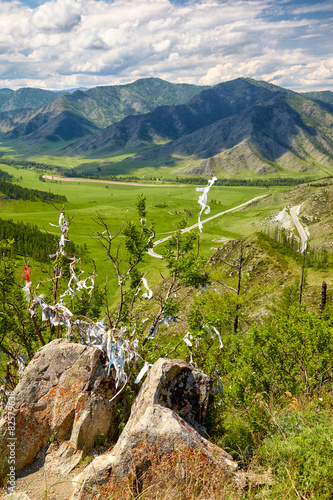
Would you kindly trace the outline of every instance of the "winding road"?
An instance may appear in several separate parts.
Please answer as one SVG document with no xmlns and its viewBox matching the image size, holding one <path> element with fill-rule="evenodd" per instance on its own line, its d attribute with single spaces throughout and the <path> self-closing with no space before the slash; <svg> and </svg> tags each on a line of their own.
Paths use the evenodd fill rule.
<svg viewBox="0 0 333 500">
<path fill-rule="evenodd" d="M 253 202 L 257 200 L 268 196 L 268 194 L 258 196 L 242 204 L 224 211 L 217 214 L 206 219 L 202 221 L 201 220 L 202 224 L 204 224 L 216 218 L 225 214 L 246 206 Z M 149 249 L 147 253 L 151 256 L 156 258 L 163 259 L 163 256 L 154 252 L 154 247 L 166 241 L 171 238 L 173 234 L 172 234 L 168 236 L 158 240 L 153 243 L 153 248 Z M 195 224 L 186 228 L 182 230 L 182 234 L 189 231 L 197 227 L 198 227 L 198 223 Z"/>
<path fill-rule="evenodd" d="M 290 214 L 297 229 L 299 233 L 301 240 L 301 244 L 300 253 L 302 253 L 306 250 L 307 246 L 308 235 L 306 233 L 302 225 L 299 220 L 298 216 L 300 209 L 302 205 L 296 205 L 298 206 L 291 207 L 290 210 Z"/>
</svg>

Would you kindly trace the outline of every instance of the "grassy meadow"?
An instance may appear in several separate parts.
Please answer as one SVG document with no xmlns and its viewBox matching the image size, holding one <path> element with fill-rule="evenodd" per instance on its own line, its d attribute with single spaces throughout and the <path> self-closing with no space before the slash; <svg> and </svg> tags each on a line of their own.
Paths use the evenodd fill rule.
<svg viewBox="0 0 333 500">
<path fill-rule="evenodd" d="M 182 299 L 180 320 L 169 327 L 162 324 L 156 341 L 142 347 L 143 358 L 150 362 L 169 353 L 180 359 L 188 359 L 189 351 L 182 339 L 188 327 L 201 347 L 193 350 L 195 364 L 212 378 L 221 377 L 224 385 L 223 391 L 214 392 L 207 417 L 208 438 L 232 454 L 242 468 L 250 470 L 248 490 L 234 490 L 219 471 L 204 466 L 192 456 L 184 480 L 183 467 L 180 480 L 171 472 L 167 490 L 164 483 L 166 465 L 178 462 L 153 463 L 144 479 L 141 498 L 156 498 L 155 491 L 162 498 L 172 498 L 186 493 L 186 498 L 287 498 L 332 499 L 332 376 L 322 389 L 323 374 L 332 373 L 333 344 L 331 340 L 331 323 L 333 275 L 330 268 L 307 268 L 302 307 L 294 302 L 290 308 L 289 300 L 298 301 L 302 256 L 281 243 L 276 244 L 265 235 L 252 235 L 264 228 L 264 219 L 286 207 L 300 204 L 317 192 L 322 196 L 321 188 L 302 185 L 293 187 L 212 186 L 208 196 L 211 213 L 203 216 L 202 220 L 246 202 L 258 196 L 268 195 L 262 199 L 206 223 L 200 238 L 202 253 L 206 256 L 217 254 L 209 269 L 210 274 L 235 287 L 237 275 L 224 268 L 223 259 L 231 259 L 233 241 L 216 252 L 226 241 L 249 236 L 244 246 L 244 256 L 248 257 L 243 274 L 239 328 L 234 332 L 235 296 L 214 284 L 217 290 L 196 291 Z M 49 149 L 47 155 L 18 151 L 18 158 L 47 164 L 51 167 L 45 171 L 0 163 L 0 169 L 15 177 L 13 182 L 23 187 L 64 195 L 68 201 L 65 206 L 67 220 L 71 221 L 68 237 L 76 244 L 87 248 L 82 260 L 83 279 L 92 272 L 94 259 L 98 273 L 97 284 L 103 286 L 107 280 L 111 308 L 118 301 L 116 276 L 96 235 L 101 229 L 96 220 L 98 214 L 105 220 L 112 235 L 119 231 L 123 222 L 137 219 L 136 201 L 139 195 L 146 195 L 147 226 L 154 225 L 156 241 L 172 233 L 187 212 L 189 227 L 198 221 L 199 203 L 195 185 L 123 185 L 104 182 L 42 180 L 42 174 L 55 175 L 52 166 L 73 167 L 84 164 L 89 165 L 90 159 L 77 157 L 74 165 L 70 157 L 59 157 Z M 5 199 L 0 197 L 0 218 L 36 224 L 41 230 L 58 235 L 60 230 L 50 224 L 58 224 L 60 206 L 47 203 Z M 147 255 L 140 269 L 146 273 L 150 288 L 159 283 L 166 270 L 166 262 Z M 48 278 L 46 266 L 30 260 L 30 278 L 34 285 Z M 327 282 L 329 293 L 327 313 L 318 319 L 318 306 L 323 279 Z M 224 342 L 223 351 L 201 328 L 201 323 L 217 327 Z M 156 303 L 141 301 L 138 306 L 140 317 L 151 316 Z M 304 391 L 303 366 L 313 388 L 318 381 L 319 390 L 313 389 L 312 401 Z M 134 498 L 129 481 L 115 498 Z M 114 484 L 108 483 L 99 490 L 102 495 L 114 494 Z M 20 256 L 22 261 L 16 272 L 19 280 L 27 256 Z M 7 158 L 15 158 L 12 149 L 0 146 Z M 155 246 L 156 253 L 162 253 L 165 243 Z M 128 394 L 135 394 L 136 388 L 132 382 Z M 120 413 L 120 427 L 126 418 Z M 250 482 L 258 477 L 258 484 Z"/>
<path fill-rule="evenodd" d="M 111 271 L 109 265 L 105 260 L 105 253 L 98 243 L 95 233 L 100 230 L 95 220 L 97 213 L 107 220 L 112 235 L 121 227 L 122 222 L 137 217 L 135 204 L 138 196 L 143 193 L 146 197 L 147 219 L 149 224 L 154 223 L 156 240 L 176 230 L 178 223 L 184 215 L 185 208 L 191 214 L 188 220 L 188 225 L 196 224 L 199 209 L 197 192 L 194 185 L 169 187 L 161 185 L 155 187 L 122 185 L 87 182 L 40 180 L 41 171 L 0 164 L 0 169 L 7 172 L 15 177 L 14 182 L 24 187 L 65 195 L 69 201 L 65 206 L 67 217 L 72 218 L 69 236 L 77 245 L 87 244 L 89 256 L 95 260 L 100 280 L 104 281 Z M 260 228 L 260 219 L 273 211 L 275 207 L 269 207 L 258 216 L 257 208 L 249 206 L 237 212 L 224 215 L 204 225 L 204 230 L 201 240 L 203 253 L 209 254 L 212 248 L 218 247 L 223 239 L 235 238 L 249 234 Z M 0 217 L 35 224 L 41 229 L 56 234 L 58 230 L 48 224 L 57 224 L 59 214 L 53 205 L 37 202 L 31 202 L 16 200 L 0 200 Z M 278 191 L 283 188 L 243 187 L 214 187 L 210 191 L 209 198 L 215 202 L 210 204 L 212 213 L 208 217 L 241 204 L 257 196 Z M 153 282 L 164 266 L 161 260 L 147 256 L 144 270 L 149 270 L 150 278 Z M 162 250 L 163 244 L 156 248 L 157 254 Z M 38 265 L 36 271 L 39 277 Z M 84 265 L 85 270 L 90 265 Z"/>
<path fill-rule="evenodd" d="M 72 218 L 69 236 L 76 245 L 86 245 L 88 251 L 82 267 L 89 274 L 93 267 L 88 258 L 95 260 L 98 276 L 97 282 L 104 283 L 107 277 L 112 290 L 114 273 L 109 264 L 105 259 L 105 251 L 99 244 L 96 237 L 99 227 L 95 220 L 97 214 L 105 218 L 112 234 L 118 231 L 124 221 L 136 218 L 136 198 L 143 193 L 146 197 L 147 217 L 148 224 L 154 224 L 157 240 L 175 231 L 186 210 L 190 215 L 188 219 L 188 226 L 196 224 L 199 210 L 198 195 L 194 185 L 177 185 L 173 187 L 157 184 L 153 187 L 147 186 L 124 185 L 90 182 L 40 180 L 41 174 L 55 175 L 52 168 L 58 166 L 78 169 L 78 173 L 100 165 L 104 174 L 107 163 L 120 161 L 125 156 L 119 157 L 94 159 L 81 157 L 60 156 L 57 144 L 49 144 L 37 150 L 35 145 L 23 145 L 22 141 L 12 141 L 0 144 L 0 149 L 5 158 L 12 159 L 34 161 L 48 165 L 50 169 L 45 171 L 23 168 L 19 166 L 2 164 L 0 159 L 0 169 L 14 176 L 14 182 L 23 187 L 36 189 L 66 196 L 68 201 L 65 206 L 67 217 Z M 210 255 L 226 240 L 247 236 L 263 229 L 263 220 L 269 215 L 282 209 L 286 206 L 288 195 L 280 192 L 289 191 L 288 187 L 213 186 L 208 197 L 211 213 L 202 219 L 237 206 L 257 196 L 268 194 L 265 199 L 238 210 L 221 216 L 205 224 L 201 239 L 201 250 L 206 255 Z M 19 221 L 34 223 L 42 230 L 57 234 L 57 229 L 48 224 L 57 224 L 58 212 L 52 205 L 39 202 L 0 199 L 0 217 Z M 148 279 L 152 285 L 160 280 L 160 273 L 165 268 L 164 261 L 147 256 L 142 268 L 145 272 L 149 271 Z M 145 183 L 145 175 L 165 175 L 172 184 L 170 168 L 155 169 L 148 166 L 139 171 L 130 173 L 139 175 Z M 321 271 L 310 270 L 308 274 L 309 285 L 321 281 Z M 32 263 L 32 271 L 37 281 L 41 279 L 42 271 L 39 263 Z M 161 253 L 165 244 L 156 246 L 156 253 Z"/>
</svg>

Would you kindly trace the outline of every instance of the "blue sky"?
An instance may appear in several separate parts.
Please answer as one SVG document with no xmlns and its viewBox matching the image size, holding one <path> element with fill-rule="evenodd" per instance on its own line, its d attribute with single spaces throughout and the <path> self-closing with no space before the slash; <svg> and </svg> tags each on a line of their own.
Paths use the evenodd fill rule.
<svg viewBox="0 0 333 500">
<path fill-rule="evenodd" d="M 269 82 L 298 91 L 333 89 L 333 1 L 285 0 L 172 0 L 0 0 L 0 87 L 17 88 L 27 86 L 54 89 L 122 84 L 144 77 L 158 77 L 173 82 L 184 82 L 198 84 L 214 84 L 240 77 L 248 77 Z"/>
</svg>

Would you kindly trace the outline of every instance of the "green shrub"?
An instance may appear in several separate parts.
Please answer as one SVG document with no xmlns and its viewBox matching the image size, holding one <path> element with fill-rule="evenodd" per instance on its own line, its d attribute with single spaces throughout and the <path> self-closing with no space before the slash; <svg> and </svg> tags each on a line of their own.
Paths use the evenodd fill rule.
<svg viewBox="0 0 333 500">
<path fill-rule="evenodd" d="M 312 408 L 302 412 L 295 408 L 282 414 L 279 419 L 280 429 L 273 435 L 266 438 L 258 452 L 258 462 L 266 469 L 273 469 L 275 476 L 274 485 L 268 495 L 272 498 L 286 498 L 285 494 L 289 491 L 288 498 L 299 498 L 328 500 L 333 498 L 333 419 L 331 414 L 326 410 L 318 408 Z"/>
<path fill-rule="evenodd" d="M 319 318 L 315 313 L 307 313 L 306 308 L 299 305 L 293 305 L 286 311 L 278 312 L 271 317 L 264 326 L 253 327 L 241 342 L 240 354 L 242 363 L 237 363 L 237 371 L 243 375 L 237 384 L 252 398 L 255 394 L 263 391 L 280 397 L 286 390 L 297 396 L 303 394 L 309 398 L 331 389 L 332 383 L 333 359 L 333 337 L 330 322 Z"/>
</svg>

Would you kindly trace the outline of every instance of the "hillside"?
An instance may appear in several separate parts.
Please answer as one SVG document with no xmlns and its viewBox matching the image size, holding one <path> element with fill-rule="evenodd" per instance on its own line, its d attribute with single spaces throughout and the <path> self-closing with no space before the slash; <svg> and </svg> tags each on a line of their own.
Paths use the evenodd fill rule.
<svg viewBox="0 0 333 500">
<path fill-rule="evenodd" d="M 233 81 L 219 84 L 212 88 L 202 91 L 185 105 L 159 107 L 150 113 L 136 117 L 127 117 L 122 121 L 111 126 L 91 137 L 69 146 L 66 151 L 76 152 L 82 154 L 88 154 L 92 152 L 96 154 L 118 151 L 124 148 L 138 148 L 149 145 L 173 141 L 192 133 L 221 119 L 235 115 L 254 105 L 263 103 L 271 98 L 274 92 L 262 87 L 252 85 L 242 78 Z"/>
<path fill-rule="evenodd" d="M 91 121 L 79 116 L 75 113 L 68 111 L 59 111 L 57 104 L 53 103 L 40 111 L 34 113 L 21 111 L 15 118 L 16 124 L 15 128 L 11 130 L 10 120 L 5 120 L 1 123 L 9 129 L 8 135 L 12 138 L 18 138 L 23 137 L 31 143 L 39 143 L 46 140 L 54 142 L 64 140 L 64 141 L 71 140 L 96 132 L 98 129 Z M 28 115 L 29 120 L 26 119 Z"/>
<path fill-rule="evenodd" d="M 333 110 L 333 92 L 329 91 L 318 91 L 316 92 L 310 92 L 302 93 L 301 95 L 308 99 L 310 99 L 316 102 L 332 112 Z"/>
<path fill-rule="evenodd" d="M 13 90 L 7 88 L 3 88 L 1 89 L 0 90 L 0 111 L 2 106 L 3 105 L 9 99 L 14 92 Z"/>
<path fill-rule="evenodd" d="M 105 169 L 105 173 L 119 174 L 134 171 L 144 166 L 158 167 L 163 166 L 173 167 L 173 175 L 217 175 L 222 176 L 264 174 L 292 175 L 306 173 L 315 177 L 321 177 L 330 173 L 333 165 L 333 135 L 332 130 L 333 114 L 318 102 L 305 98 L 301 95 L 269 84 L 248 79 L 238 79 L 233 81 L 220 84 L 197 95 L 185 105 L 160 107 L 145 115 L 129 117 L 87 138 L 66 147 L 64 153 L 70 155 L 74 154 L 91 155 L 123 154 L 128 150 L 138 149 L 137 154 Z"/>
<path fill-rule="evenodd" d="M 333 252 L 333 223 L 332 219 L 333 203 L 333 185 L 331 180 L 324 182 L 317 182 L 304 186 L 299 186 L 289 191 L 289 206 L 292 199 L 294 204 L 301 204 L 299 216 L 302 222 L 307 228 L 309 235 L 309 242 L 310 248 L 314 248 L 324 250 L 329 252 Z"/>
<path fill-rule="evenodd" d="M 177 174 L 211 175 L 224 174 L 240 174 L 253 171 L 257 174 L 265 174 L 278 173 L 283 169 L 291 171 L 312 173 L 326 167 L 330 169 L 333 165 L 333 135 L 330 126 L 331 115 L 309 101 L 307 103 L 299 102 L 301 98 L 296 98 L 287 94 L 277 94 L 268 102 L 253 106 L 237 114 L 214 123 L 178 140 L 136 155 L 129 162 L 144 162 L 154 159 L 157 164 L 178 164 L 188 158 L 188 166 L 175 170 Z"/>
<path fill-rule="evenodd" d="M 128 116 L 147 112 L 153 110 L 156 106 L 176 104 L 186 102 L 199 92 L 206 87 L 184 84 L 174 84 L 153 78 L 148 78 L 126 85 L 98 87 L 84 91 L 78 90 L 70 94 L 58 95 L 50 91 L 50 101 L 40 106 L 38 112 L 21 112 L 29 106 L 16 107 L 17 112 L 5 117 L 0 123 L 0 131 L 5 132 L 8 137 L 24 137 L 28 140 L 40 142 L 46 139 L 53 140 L 55 136 L 65 140 L 81 137 L 103 128 Z M 65 131 L 73 127 L 72 137 Z M 74 119 L 74 127 L 71 126 Z"/>
<path fill-rule="evenodd" d="M 0 116 L 2 117 L 3 113 L 19 111 L 26 109 L 32 110 L 35 109 L 39 109 L 55 101 L 59 96 L 60 92 L 56 92 L 35 88 L 22 88 L 12 92 L 10 89 L 4 89 L 0 90 Z"/>
</svg>

